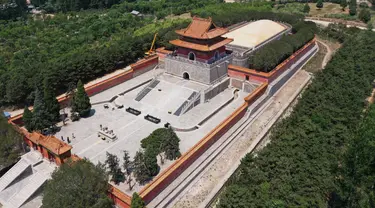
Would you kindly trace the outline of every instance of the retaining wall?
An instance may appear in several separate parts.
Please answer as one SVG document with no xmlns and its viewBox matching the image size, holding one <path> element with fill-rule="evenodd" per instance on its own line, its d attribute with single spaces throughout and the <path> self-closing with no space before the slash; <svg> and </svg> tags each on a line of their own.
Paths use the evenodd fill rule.
<svg viewBox="0 0 375 208">
<path fill-rule="evenodd" d="M 316 44 L 316 39 L 314 38 L 281 63 L 270 72 L 267 73 L 254 70 L 255 69 L 250 69 L 243 67 L 230 64 L 228 67 L 228 73 L 230 77 L 232 77 L 245 80 L 252 80 L 269 83 L 276 79 L 284 72 L 288 69 L 300 58 L 313 48 Z"/>
</svg>

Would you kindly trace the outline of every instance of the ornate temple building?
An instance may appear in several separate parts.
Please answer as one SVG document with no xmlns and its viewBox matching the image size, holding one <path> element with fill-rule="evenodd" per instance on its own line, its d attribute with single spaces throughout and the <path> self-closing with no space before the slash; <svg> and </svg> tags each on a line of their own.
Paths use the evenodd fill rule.
<svg viewBox="0 0 375 208">
<path fill-rule="evenodd" d="M 187 28 L 175 31 L 180 37 L 177 39 L 169 42 L 178 48 L 173 54 L 169 55 L 165 58 L 165 66 L 166 72 L 177 76 L 206 84 L 211 84 L 216 80 L 227 75 L 227 68 L 232 60 L 232 56 L 228 50 L 224 47 L 234 39 L 222 37 L 222 36 L 229 31 L 227 29 L 218 27 L 213 23 L 211 18 L 207 19 L 193 17 L 193 20 Z"/>
</svg>

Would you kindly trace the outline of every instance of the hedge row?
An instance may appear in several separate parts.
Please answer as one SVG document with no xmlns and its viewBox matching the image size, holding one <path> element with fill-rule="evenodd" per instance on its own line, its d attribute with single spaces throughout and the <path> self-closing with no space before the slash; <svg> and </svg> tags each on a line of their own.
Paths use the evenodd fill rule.
<svg viewBox="0 0 375 208">
<path fill-rule="evenodd" d="M 259 71 L 268 72 L 272 71 L 275 67 L 286 59 L 296 51 L 308 42 L 314 38 L 314 32 L 317 29 L 315 23 L 306 23 L 302 22 L 295 25 L 294 29 L 293 29 L 296 33 L 292 35 L 288 35 L 284 36 L 279 40 L 274 41 L 255 52 L 254 56 L 250 56 L 250 65 L 249 67 Z"/>
</svg>

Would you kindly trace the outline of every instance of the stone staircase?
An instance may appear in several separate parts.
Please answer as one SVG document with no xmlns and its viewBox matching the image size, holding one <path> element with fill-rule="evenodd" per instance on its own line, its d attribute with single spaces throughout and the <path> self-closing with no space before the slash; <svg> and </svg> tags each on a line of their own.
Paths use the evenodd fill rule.
<svg viewBox="0 0 375 208">
<path fill-rule="evenodd" d="M 49 177 L 43 174 L 36 172 L 31 176 L 29 183 L 18 192 L 11 197 L 7 205 L 11 208 L 18 208 L 24 204 L 42 185 L 46 182 Z"/>
<path fill-rule="evenodd" d="M 201 93 L 199 92 L 194 91 L 189 97 L 186 101 L 184 101 L 182 105 L 175 111 L 174 115 L 179 116 L 183 114 L 189 110 L 193 107 L 192 105 L 198 100 L 196 99 L 200 99 L 200 97 Z"/>
<path fill-rule="evenodd" d="M 141 100 L 154 88 L 160 83 L 160 81 L 156 79 L 153 79 L 143 90 L 138 93 L 135 99 L 136 101 L 140 101 Z"/>
<path fill-rule="evenodd" d="M 12 182 L 28 168 L 32 166 L 23 158 L 20 160 L 8 171 L 0 178 L 0 192 L 7 188 Z"/>
</svg>

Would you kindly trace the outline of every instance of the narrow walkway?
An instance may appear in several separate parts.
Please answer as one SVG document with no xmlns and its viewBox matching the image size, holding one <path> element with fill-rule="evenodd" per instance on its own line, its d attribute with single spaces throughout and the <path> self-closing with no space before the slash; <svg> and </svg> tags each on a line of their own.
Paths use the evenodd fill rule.
<svg viewBox="0 0 375 208">
<path fill-rule="evenodd" d="M 327 44 L 320 40 L 317 40 L 317 42 L 318 42 L 326 47 L 327 51 L 327 53 L 326 53 L 324 58 L 322 62 L 322 69 L 324 69 L 326 65 L 330 60 L 332 57 L 332 51 L 331 49 Z"/>
</svg>

